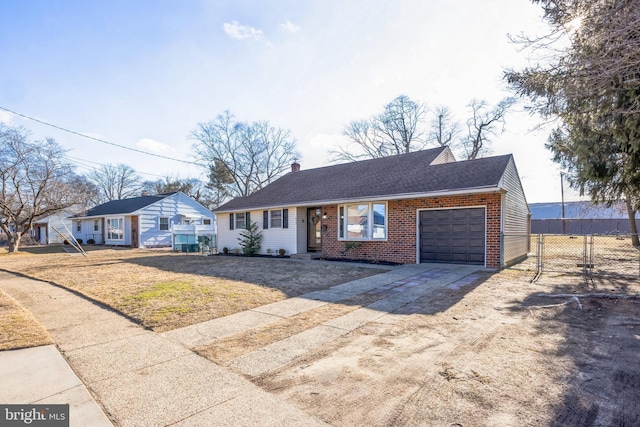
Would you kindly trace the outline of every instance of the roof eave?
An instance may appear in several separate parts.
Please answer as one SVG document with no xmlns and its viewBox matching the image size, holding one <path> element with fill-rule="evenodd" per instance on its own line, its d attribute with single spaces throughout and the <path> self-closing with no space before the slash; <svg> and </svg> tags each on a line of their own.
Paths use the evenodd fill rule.
<svg viewBox="0 0 640 427">
<path fill-rule="evenodd" d="M 400 200 L 420 198 L 464 195 L 471 194 L 499 192 L 506 192 L 501 186 L 495 185 L 490 186 L 476 187 L 451 190 L 442 190 L 431 192 L 409 193 L 386 195 L 375 195 L 359 197 L 339 199 L 325 199 L 302 201 L 295 203 L 251 206 L 242 208 L 233 209 L 215 210 L 214 213 L 223 213 L 238 212 L 250 210 L 275 209 L 297 206 L 322 206 L 334 204 L 356 203 L 361 202 L 375 201 Z"/>
</svg>

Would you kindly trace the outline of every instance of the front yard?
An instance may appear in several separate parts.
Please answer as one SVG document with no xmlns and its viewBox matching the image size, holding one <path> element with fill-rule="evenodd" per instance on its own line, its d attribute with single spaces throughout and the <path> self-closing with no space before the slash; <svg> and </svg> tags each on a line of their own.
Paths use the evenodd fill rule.
<svg viewBox="0 0 640 427">
<path fill-rule="evenodd" d="M 77 253 L 64 252 L 66 247 L 23 248 L 19 254 L 0 253 L 1 269 L 48 281 L 73 290 L 123 313 L 155 331 L 165 331 L 224 316 L 270 303 L 382 272 L 383 269 L 282 258 L 252 258 L 229 256 L 205 256 L 172 252 L 168 250 L 147 250 L 89 247 L 86 259 Z"/>
<path fill-rule="evenodd" d="M 360 294 L 327 304 L 191 348 L 195 352 L 219 365 L 242 374 L 258 386 L 330 425 L 455 425 L 474 426 L 497 425 L 548 426 L 581 425 L 640 425 L 640 371 L 637 362 L 640 346 L 640 283 L 637 278 L 599 277 L 588 279 L 570 272 L 546 273 L 532 283 L 533 272 L 508 269 L 498 272 L 476 272 L 474 281 L 426 288 L 420 297 L 401 309 L 391 311 L 317 347 L 302 348 L 299 355 L 276 368 L 255 374 L 245 374 L 237 360 L 256 354 L 277 360 L 283 343 L 305 343 L 299 336 L 315 329 L 326 330 L 333 320 L 372 312 L 371 303 L 386 298 L 398 288 Z M 160 251 L 94 248 L 86 259 L 76 254 L 25 249 L 21 255 L 0 254 L 0 268 L 51 281 L 100 301 L 160 332 L 221 316 L 381 272 L 381 269 L 336 263 L 276 259 L 189 255 Z M 32 316 L 0 292 L 0 346 L 3 339 L 32 340 L 36 346 L 51 341 Z"/>
</svg>

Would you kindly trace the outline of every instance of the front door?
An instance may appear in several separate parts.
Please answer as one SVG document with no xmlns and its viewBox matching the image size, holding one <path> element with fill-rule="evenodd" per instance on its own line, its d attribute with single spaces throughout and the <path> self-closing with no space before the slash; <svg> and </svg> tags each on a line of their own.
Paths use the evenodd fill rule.
<svg viewBox="0 0 640 427">
<path fill-rule="evenodd" d="M 321 243 L 321 210 L 316 208 L 309 208 L 307 211 L 307 215 L 308 233 L 307 240 L 308 244 L 307 251 L 310 252 L 318 252 L 322 250 Z"/>
<path fill-rule="evenodd" d="M 139 248 L 138 229 L 138 216 L 132 216 L 131 219 L 131 247 L 135 248 Z"/>
<path fill-rule="evenodd" d="M 40 226 L 38 226 L 38 240 L 40 244 L 47 244 L 47 232 L 46 227 Z"/>
</svg>

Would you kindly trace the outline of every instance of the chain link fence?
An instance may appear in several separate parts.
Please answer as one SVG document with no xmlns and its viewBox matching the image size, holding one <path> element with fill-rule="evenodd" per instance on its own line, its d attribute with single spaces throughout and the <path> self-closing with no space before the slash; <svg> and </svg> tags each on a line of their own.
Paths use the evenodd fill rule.
<svg viewBox="0 0 640 427">
<path fill-rule="evenodd" d="M 510 267 L 512 268 L 529 271 L 539 274 L 546 272 L 550 272 L 574 274 L 582 274 L 586 276 L 613 276 L 623 278 L 640 278 L 640 248 L 632 246 L 632 235 L 566 235 L 536 234 L 528 236 L 529 242 L 529 251 L 526 259 Z M 522 240 L 523 236 L 515 236 L 505 235 L 503 240 L 506 242 L 518 238 Z"/>
</svg>

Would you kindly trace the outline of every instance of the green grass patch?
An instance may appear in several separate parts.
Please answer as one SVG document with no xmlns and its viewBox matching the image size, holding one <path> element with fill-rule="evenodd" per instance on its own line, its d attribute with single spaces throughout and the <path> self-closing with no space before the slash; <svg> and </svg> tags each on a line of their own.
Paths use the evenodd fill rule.
<svg viewBox="0 0 640 427">
<path fill-rule="evenodd" d="M 179 281 L 175 282 L 158 283 L 143 291 L 126 297 L 128 301 L 137 302 L 142 302 L 154 300 L 174 299 L 182 297 L 184 295 L 193 291 L 194 287 L 192 282 L 184 282 Z"/>
</svg>

